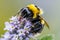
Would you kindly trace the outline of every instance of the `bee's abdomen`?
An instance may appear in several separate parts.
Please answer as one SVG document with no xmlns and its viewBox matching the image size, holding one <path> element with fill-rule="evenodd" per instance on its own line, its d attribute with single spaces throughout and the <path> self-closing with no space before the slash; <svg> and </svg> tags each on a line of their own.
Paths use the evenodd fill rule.
<svg viewBox="0 0 60 40">
<path fill-rule="evenodd" d="M 32 27 L 30 32 L 35 33 L 41 32 L 43 28 L 43 26 L 40 22 L 36 22 L 35 24 L 34 22 L 34 27 Z"/>
</svg>

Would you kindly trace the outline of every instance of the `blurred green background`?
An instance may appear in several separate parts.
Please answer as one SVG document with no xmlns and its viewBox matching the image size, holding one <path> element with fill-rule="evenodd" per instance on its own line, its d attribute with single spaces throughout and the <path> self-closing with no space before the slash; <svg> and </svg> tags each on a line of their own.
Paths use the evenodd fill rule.
<svg viewBox="0 0 60 40">
<path fill-rule="evenodd" d="M 38 6 L 43 9 L 44 13 L 42 16 L 43 16 L 48 23 L 50 27 L 50 30 L 46 27 L 45 26 L 40 36 L 39 37 L 39 38 L 44 35 L 49 34 L 54 34 L 55 36 L 55 40 L 60 40 L 60 24 L 59 26 L 60 22 L 60 17 L 59 19 L 60 15 L 60 0 L 0 0 L 0 37 L 3 33 L 4 34 L 5 31 L 3 30 L 4 26 L 4 22 L 8 21 L 11 16 L 15 15 L 18 11 L 19 10 L 24 7 L 25 7 L 30 4 L 34 4 Z"/>
</svg>

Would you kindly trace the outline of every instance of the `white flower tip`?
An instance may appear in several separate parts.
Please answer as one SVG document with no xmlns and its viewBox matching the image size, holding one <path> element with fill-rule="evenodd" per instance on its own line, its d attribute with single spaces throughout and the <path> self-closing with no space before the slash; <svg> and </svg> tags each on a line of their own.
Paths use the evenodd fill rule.
<svg viewBox="0 0 60 40">
<path fill-rule="evenodd" d="M 12 16 L 13 17 L 9 19 L 11 20 L 17 20 L 17 16 Z"/>
</svg>

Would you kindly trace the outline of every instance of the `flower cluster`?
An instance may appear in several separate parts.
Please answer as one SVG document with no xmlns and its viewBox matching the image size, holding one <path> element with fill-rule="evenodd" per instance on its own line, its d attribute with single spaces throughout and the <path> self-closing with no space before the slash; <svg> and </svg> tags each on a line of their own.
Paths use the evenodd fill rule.
<svg viewBox="0 0 60 40">
<path fill-rule="evenodd" d="M 31 28 L 32 25 L 30 21 L 29 20 L 25 20 L 27 19 L 25 18 L 20 19 L 19 21 L 17 16 L 12 16 L 14 17 L 10 18 L 10 22 L 5 22 L 5 26 L 4 30 L 7 30 L 4 35 L 3 34 L 1 39 L 0 37 L 0 40 L 29 40 L 29 38 L 33 37 L 33 33 L 31 33 L 29 32 Z"/>
</svg>

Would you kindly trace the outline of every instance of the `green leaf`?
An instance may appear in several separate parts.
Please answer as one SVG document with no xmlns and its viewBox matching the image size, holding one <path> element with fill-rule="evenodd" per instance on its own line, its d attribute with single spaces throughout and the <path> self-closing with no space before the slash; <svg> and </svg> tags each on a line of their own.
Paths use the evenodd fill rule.
<svg viewBox="0 0 60 40">
<path fill-rule="evenodd" d="M 40 40 L 53 40 L 53 36 L 51 35 L 45 35 L 47 36 L 43 36 Z"/>
</svg>

